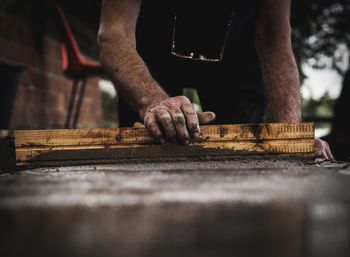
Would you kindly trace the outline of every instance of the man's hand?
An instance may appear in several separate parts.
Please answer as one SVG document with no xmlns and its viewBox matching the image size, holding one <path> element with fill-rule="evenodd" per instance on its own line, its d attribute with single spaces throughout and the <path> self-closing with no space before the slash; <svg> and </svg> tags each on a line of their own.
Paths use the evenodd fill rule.
<svg viewBox="0 0 350 257">
<path fill-rule="evenodd" d="M 318 139 L 316 139 L 315 142 L 315 146 L 316 156 L 323 158 L 326 160 L 334 160 L 334 158 L 332 154 L 328 143 L 325 141 Z"/>
<path fill-rule="evenodd" d="M 167 140 L 175 141 L 176 139 L 183 144 L 188 144 L 191 138 L 194 139 L 198 139 L 200 135 L 200 129 L 199 124 L 205 124 L 215 120 L 215 114 L 211 112 L 208 112 L 197 114 L 188 98 L 184 96 L 177 96 L 165 100 L 146 110 L 142 116 L 144 121 L 145 126 L 154 138 L 161 143 L 163 143 Z"/>
</svg>

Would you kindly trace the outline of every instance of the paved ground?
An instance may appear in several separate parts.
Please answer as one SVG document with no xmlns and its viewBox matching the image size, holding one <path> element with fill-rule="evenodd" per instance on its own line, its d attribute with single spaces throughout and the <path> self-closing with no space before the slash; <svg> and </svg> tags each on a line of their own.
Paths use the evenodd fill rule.
<svg viewBox="0 0 350 257">
<path fill-rule="evenodd" d="M 0 256 L 224 256 L 350 256 L 350 165 L 346 163 L 258 160 L 225 161 L 149 163 L 104 165 L 25 170 L 18 173 L 0 175 Z"/>
</svg>

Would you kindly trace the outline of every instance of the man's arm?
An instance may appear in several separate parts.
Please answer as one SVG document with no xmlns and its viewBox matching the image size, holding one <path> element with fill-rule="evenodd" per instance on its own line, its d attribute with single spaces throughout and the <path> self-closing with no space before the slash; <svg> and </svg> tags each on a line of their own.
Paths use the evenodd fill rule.
<svg viewBox="0 0 350 257">
<path fill-rule="evenodd" d="M 119 92 L 122 96 L 140 115 L 143 120 L 146 127 L 155 138 L 163 143 L 165 138 L 172 139 L 176 138 L 183 143 L 187 143 L 190 137 L 198 138 L 200 131 L 198 117 L 189 100 L 185 96 L 169 97 L 152 77 L 146 65 L 136 50 L 136 41 L 135 37 L 136 25 L 142 0 L 103 0 L 100 28 L 98 38 L 101 51 L 101 60 L 103 65 L 109 73 Z M 203 119 L 203 123 L 207 122 L 214 118 L 212 113 L 207 113 Z"/>
<path fill-rule="evenodd" d="M 262 69 L 268 100 L 268 111 L 276 122 L 301 122 L 301 101 L 299 81 L 299 77 L 296 62 L 293 54 L 291 42 L 290 9 L 290 0 L 262 0 L 256 26 L 256 47 Z"/>
<path fill-rule="evenodd" d="M 128 103 L 136 110 L 141 112 L 151 105 L 162 101 L 169 98 L 166 94 L 152 77 L 145 64 L 136 51 L 136 41 L 135 36 L 136 24 L 140 10 L 141 0 L 104 0 L 102 4 L 102 9 L 101 20 L 98 38 L 101 52 L 101 60 L 103 65 L 107 70 L 117 86 L 119 91 Z"/>
<path fill-rule="evenodd" d="M 291 0 L 261 0 L 261 4 L 256 26 L 256 47 L 262 69 L 268 100 L 268 111 L 276 122 L 301 122 L 301 100 L 298 70 L 292 49 L 291 37 L 290 10 Z M 326 159 L 333 159 L 331 151 L 327 142 L 317 139 L 315 142 L 316 154 Z"/>
</svg>

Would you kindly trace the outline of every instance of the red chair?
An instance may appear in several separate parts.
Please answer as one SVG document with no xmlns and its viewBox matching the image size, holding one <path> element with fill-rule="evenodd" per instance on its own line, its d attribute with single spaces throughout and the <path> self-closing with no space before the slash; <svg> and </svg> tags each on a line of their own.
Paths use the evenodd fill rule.
<svg viewBox="0 0 350 257">
<path fill-rule="evenodd" d="M 78 123 L 81 108 L 85 91 L 88 76 L 102 76 L 104 72 L 99 62 L 93 61 L 88 59 L 82 54 L 67 18 L 62 8 L 56 2 L 56 8 L 61 25 L 63 29 L 64 35 L 64 39 L 61 46 L 62 69 L 65 75 L 73 80 L 73 84 L 69 102 L 67 115 L 65 124 L 65 128 L 76 128 Z M 75 100 L 79 86 L 80 88 L 77 104 Z"/>
</svg>

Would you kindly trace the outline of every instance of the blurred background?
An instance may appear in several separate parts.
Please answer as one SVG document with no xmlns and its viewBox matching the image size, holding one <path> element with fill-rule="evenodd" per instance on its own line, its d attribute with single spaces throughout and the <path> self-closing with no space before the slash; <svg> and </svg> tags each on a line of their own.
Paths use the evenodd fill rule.
<svg viewBox="0 0 350 257">
<path fill-rule="evenodd" d="M 0 75 L 2 79 L 0 83 L 2 91 L 0 95 L 0 129 L 22 129 L 118 127 L 117 94 L 98 63 L 99 52 L 96 40 L 100 13 L 100 0 L 53 1 L 41 0 L 0 0 Z M 346 159 L 350 156 L 347 146 L 350 142 L 348 134 L 350 130 L 348 123 L 350 108 L 350 71 L 349 67 L 350 29 L 350 0 L 294 0 L 292 9 L 293 45 L 301 76 L 301 90 L 303 97 L 303 120 L 315 122 L 317 127 L 316 136 L 322 137 L 329 142 L 338 159 Z"/>
</svg>

